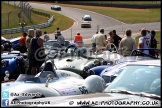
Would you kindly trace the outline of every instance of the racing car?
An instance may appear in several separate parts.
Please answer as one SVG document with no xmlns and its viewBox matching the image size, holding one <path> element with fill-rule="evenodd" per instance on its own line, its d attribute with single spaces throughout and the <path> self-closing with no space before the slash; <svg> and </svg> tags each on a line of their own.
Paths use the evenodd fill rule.
<svg viewBox="0 0 162 108">
<path fill-rule="evenodd" d="M 5 80 L 4 79 L 5 73 L 7 71 L 9 71 L 10 77 L 8 78 L 14 79 L 18 79 L 16 78 L 20 75 L 18 74 L 25 73 L 28 67 L 27 55 L 23 54 L 22 54 L 18 51 L 12 51 L 8 53 L 5 53 L 1 54 L 1 81 Z"/>
<path fill-rule="evenodd" d="M 10 40 L 9 40 L 12 45 L 11 50 L 15 50 L 20 51 L 21 49 L 19 41 L 21 37 L 16 37 L 18 38 L 14 38 Z"/>
<path fill-rule="evenodd" d="M 99 106 L 104 107 L 102 106 L 109 107 L 111 106 L 116 107 L 116 106 L 123 107 L 128 106 L 132 107 L 143 106 L 153 107 L 157 106 L 161 107 L 161 80 L 160 75 L 161 77 L 161 70 L 160 72 L 161 66 L 161 60 L 147 60 L 145 61 L 141 61 L 133 62 L 127 65 L 127 66 L 119 76 L 115 79 L 112 82 L 108 87 L 106 87 L 102 93 L 89 94 L 85 95 L 62 96 L 58 97 L 52 97 L 37 99 L 34 100 L 35 103 L 50 101 L 50 104 L 46 104 L 42 105 L 43 104 L 37 105 L 25 105 L 28 106 L 33 106 L 31 107 L 37 106 L 35 107 L 44 106 L 51 107 L 66 106 L 75 107 L 73 106 L 86 107 L 92 107 Z M 25 100 L 21 102 L 27 102 L 32 104 L 33 100 Z"/>
<path fill-rule="evenodd" d="M 85 73 L 85 69 L 86 68 L 83 68 L 87 66 L 92 68 L 93 67 L 100 65 L 105 65 L 110 61 L 106 61 L 102 58 L 99 58 L 86 56 L 86 48 L 82 47 L 79 47 L 79 48 L 75 46 L 70 46 L 65 49 L 66 55 L 63 57 L 59 57 L 54 60 L 55 62 L 55 66 L 56 64 L 57 69 L 71 71 L 76 73 L 80 75 L 84 78 L 88 77 L 87 76 L 87 73 Z M 41 69 L 43 69 L 43 68 L 45 64 L 46 63 L 42 64 Z M 61 54 L 60 54 L 58 55 L 63 55 Z"/>
<path fill-rule="evenodd" d="M 18 100 L 31 99 L 47 97 L 63 96 L 72 95 L 76 95 L 87 94 L 91 93 L 102 92 L 105 88 L 106 87 L 103 78 L 99 77 L 100 76 L 94 75 L 90 76 L 85 79 L 84 79 L 79 75 L 73 72 L 68 71 L 64 70 L 56 70 L 53 65 L 54 65 L 53 62 L 47 60 L 44 68 L 43 71 L 34 76 L 33 75 L 21 74 L 20 75 L 15 82 L 6 82 L 1 84 L 2 90 L 2 98 L 6 98 L 6 93 L 10 93 L 8 95 L 10 94 L 9 101 L 11 102 L 15 102 Z M 47 58 L 54 59 L 57 57 L 55 56 L 48 55 Z M 7 73 L 6 76 L 8 76 Z"/>
<path fill-rule="evenodd" d="M 134 62 L 148 60 L 159 59 L 155 57 L 150 55 L 146 56 L 136 56 L 136 54 L 140 55 L 138 54 L 142 52 L 138 51 L 143 49 L 138 49 L 133 51 L 132 50 L 132 54 L 131 56 L 123 57 L 122 59 L 118 60 L 117 60 L 115 64 L 111 66 L 112 65 L 96 66 L 98 67 L 89 68 L 87 67 L 86 73 L 88 73 L 90 75 L 98 75 L 102 77 L 105 81 L 107 84 L 108 85 L 118 76 L 127 65 L 128 64 L 132 62 Z M 149 50 L 156 50 L 160 52 L 162 50 L 158 49 L 150 49 L 152 48 L 148 49 Z"/>
</svg>

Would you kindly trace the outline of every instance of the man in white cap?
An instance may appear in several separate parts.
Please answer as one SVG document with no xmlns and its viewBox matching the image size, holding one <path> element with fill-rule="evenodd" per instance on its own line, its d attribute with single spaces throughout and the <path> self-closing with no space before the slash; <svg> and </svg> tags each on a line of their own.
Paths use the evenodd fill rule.
<svg viewBox="0 0 162 108">
<path fill-rule="evenodd" d="M 84 46 L 83 38 L 82 37 L 78 31 L 76 36 L 74 36 L 74 43 L 75 43 L 80 47 Z"/>
</svg>

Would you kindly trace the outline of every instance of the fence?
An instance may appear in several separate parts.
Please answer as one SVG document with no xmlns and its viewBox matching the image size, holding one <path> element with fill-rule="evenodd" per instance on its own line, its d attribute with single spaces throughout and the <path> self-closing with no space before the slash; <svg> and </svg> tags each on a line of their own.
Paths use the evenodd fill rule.
<svg viewBox="0 0 162 108">
<path fill-rule="evenodd" d="M 51 25 L 54 20 L 54 16 L 53 16 L 45 23 L 32 26 L 25 26 L 23 29 L 24 32 L 27 32 L 29 28 L 30 29 L 34 29 L 39 28 L 39 29 L 44 28 L 51 26 Z M 7 34 L 18 33 L 22 32 L 22 27 L 18 28 L 7 29 L 1 30 L 1 35 Z"/>
</svg>

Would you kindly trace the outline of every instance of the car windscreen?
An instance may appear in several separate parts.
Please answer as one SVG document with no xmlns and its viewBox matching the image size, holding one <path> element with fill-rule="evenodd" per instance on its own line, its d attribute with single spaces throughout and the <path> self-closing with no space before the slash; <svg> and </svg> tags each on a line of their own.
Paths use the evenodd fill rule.
<svg viewBox="0 0 162 108">
<path fill-rule="evenodd" d="M 161 76 L 161 68 L 160 66 L 146 65 L 129 65 L 124 68 L 124 69 L 112 82 L 104 91 L 106 92 L 110 92 L 112 89 L 119 90 L 125 90 L 135 92 L 144 92 L 152 94 L 160 95 L 159 87 L 161 87 L 161 81 L 160 83 L 159 79 Z M 156 81 L 156 84 L 154 84 L 154 81 Z"/>
</svg>

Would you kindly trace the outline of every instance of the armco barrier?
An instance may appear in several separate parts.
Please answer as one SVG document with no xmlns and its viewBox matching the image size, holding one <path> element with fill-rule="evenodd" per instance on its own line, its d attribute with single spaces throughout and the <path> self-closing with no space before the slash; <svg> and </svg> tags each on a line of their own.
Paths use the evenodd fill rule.
<svg viewBox="0 0 162 108">
<path fill-rule="evenodd" d="M 32 26 L 25 26 L 23 29 L 24 29 L 23 32 L 27 32 L 29 28 L 30 29 L 35 29 L 39 28 L 37 29 L 45 28 L 51 26 L 53 21 L 54 21 L 54 15 L 45 23 Z M 18 33 L 22 32 L 22 28 L 21 26 L 20 28 L 16 28 L 8 29 L 1 30 L 1 35 L 8 34 Z"/>
</svg>

